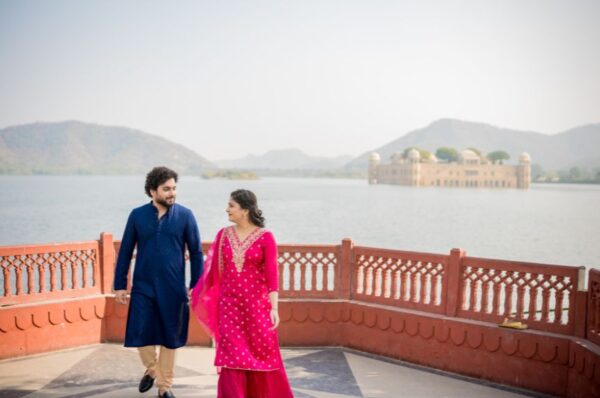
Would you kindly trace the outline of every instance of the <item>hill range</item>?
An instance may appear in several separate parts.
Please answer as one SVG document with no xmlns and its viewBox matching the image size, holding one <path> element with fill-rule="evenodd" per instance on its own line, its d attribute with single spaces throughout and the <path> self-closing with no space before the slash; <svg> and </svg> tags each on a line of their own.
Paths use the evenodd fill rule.
<svg viewBox="0 0 600 398">
<path fill-rule="evenodd" d="M 137 130 L 124 127 L 105 126 L 74 121 L 55 123 L 39 123 L 10 127 L 0 130 L 0 174 L 144 174 L 155 165 L 168 165 L 183 174 L 199 174 L 204 168 L 216 167 L 203 157 L 182 145 L 171 142 L 166 139 Z"/>
<path fill-rule="evenodd" d="M 260 155 L 249 155 L 239 159 L 224 160 L 212 162 L 182 145 L 174 143 L 164 138 L 126 127 L 105 126 L 75 121 L 52 123 L 38 123 L 9 127 L 0 130 L 0 174 L 141 174 L 158 164 L 168 165 L 184 174 L 200 175 L 206 169 L 222 168 L 260 171 L 273 170 L 292 175 L 317 175 L 314 171 L 366 172 L 370 153 L 379 152 L 383 162 L 388 162 L 392 154 L 410 147 L 418 147 L 432 152 L 441 147 L 452 147 L 458 150 L 473 147 L 485 154 L 497 150 L 504 150 L 512 157 L 507 163 L 514 163 L 522 151 L 531 154 L 532 163 L 548 170 L 557 170 L 571 167 L 596 168 L 600 166 L 600 123 L 581 126 L 553 135 L 495 127 L 488 124 L 449 119 L 441 119 L 425 127 L 408 133 L 393 141 L 373 149 L 366 149 L 363 154 L 355 158 L 349 156 L 327 157 L 311 156 L 297 149 L 272 150 Z"/>
<path fill-rule="evenodd" d="M 362 154 L 345 165 L 346 169 L 353 170 L 361 169 L 366 170 L 370 153 L 375 152 L 379 153 L 383 162 L 387 163 L 393 153 L 412 147 L 418 147 L 434 153 L 439 147 L 455 147 L 458 151 L 471 147 L 478 149 L 485 154 L 497 150 L 506 151 L 512 157 L 507 163 L 516 163 L 520 152 L 528 152 L 531 156 L 533 164 L 537 164 L 548 170 L 557 170 L 577 166 L 587 168 L 600 167 L 600 124 L 591 124 L 575 128 L 553 135 L 501 128 L 482 123 L 469 122 L 452 119 L 441 119 L 424 128 L 413 131 L 391 142 Z"/>
</svg>

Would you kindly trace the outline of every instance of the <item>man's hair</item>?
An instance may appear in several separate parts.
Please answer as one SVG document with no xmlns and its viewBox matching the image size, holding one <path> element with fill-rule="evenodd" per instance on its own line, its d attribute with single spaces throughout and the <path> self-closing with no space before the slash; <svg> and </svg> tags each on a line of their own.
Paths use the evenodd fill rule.
<svg viewBox="0 0 600 398">
<path fill-rule="evenodd" d="M 150 191 L 151 190 L 157 190 L 159 186 L 163 184 L 170 179 L 174 179 L 177 183 L 178 177 L 176 172 L 168 168 L 163 166 L 159 166 L 152 169 L 146 176 L 145 189 L 146 194 L 150 197 L 152 197 Z"/>
</svg>

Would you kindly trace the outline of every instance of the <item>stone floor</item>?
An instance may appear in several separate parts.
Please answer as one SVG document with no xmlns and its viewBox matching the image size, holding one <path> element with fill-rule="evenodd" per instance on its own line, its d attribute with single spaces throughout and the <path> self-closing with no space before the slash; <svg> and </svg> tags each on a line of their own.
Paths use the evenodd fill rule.
<svg viewBox="0 0 600 398">
<path fill-rule="evenodd" d="M 298 348 L 282 350 L 287 371 L 296 398 L 385 398 L 408 397 L 458 397 L 462 398 L 479 397 L 502 398 L 534 396 L 542 396 L 524 391 L 518 391 L 403 363 L 388 360 L 341 348 Z M 27 357 L 0 361 L 0 398 L 74 398 L 157 397 L 156 388 L 142 395 L 136 389 L 143 370 L 136 351 L 112 344 L 102 344 Z M 214 352 L 212 348 L 186 347 L 178 351 L 175 385 L 172 390 L 178 398 L 191 397 L 202 398 L 215 397 L 217 376 L 212 363 Z"/>
</svg>

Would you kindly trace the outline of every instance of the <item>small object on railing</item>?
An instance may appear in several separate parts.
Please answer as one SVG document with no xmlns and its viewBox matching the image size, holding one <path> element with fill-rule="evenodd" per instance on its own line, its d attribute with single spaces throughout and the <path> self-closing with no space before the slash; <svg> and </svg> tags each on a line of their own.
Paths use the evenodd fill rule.
<svg viewBox="0 0 600 398">
<path fill-rule="evenodd" d="M 497 325 L 501 327 L 516 329 L 521 330 L 527 329 L 528 327 L 527 325 L 519 321 L 516 321 L 508 318 L 504 318 L 504 321 L 501 323 Z"/>
</svg>

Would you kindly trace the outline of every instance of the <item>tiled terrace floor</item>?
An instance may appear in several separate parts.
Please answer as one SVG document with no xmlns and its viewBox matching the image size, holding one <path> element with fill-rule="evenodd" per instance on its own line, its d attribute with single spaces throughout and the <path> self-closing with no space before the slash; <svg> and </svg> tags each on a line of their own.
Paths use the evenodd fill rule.
<svg viewBox="0 0 600 398">
<path fill-rule="evenodd" d="M 289 377 L 296 398 L 347 398 L 452 397 L 469 398 L 473 397 L 512 398 L 539 395 L 507 389 L 414 366 L 391 361 L 340 348 L 298 348 L 282 350 Z M 101 344 L 46 354 L 0 361 L 0 398 L 99 398 L 156 397 L 158 392 L 154 389 L 142 395 L 137 390 L 137 384 L 143 372 L 136 351 L 113 344 Z M 214 352 L 212 348 L 186 347 L 178 351 L 175 383 L 173 391 L 178 398 L 192 397 L 199 398 L 215 397 L 217 376 L 212 363 Z"/>
</svg>

